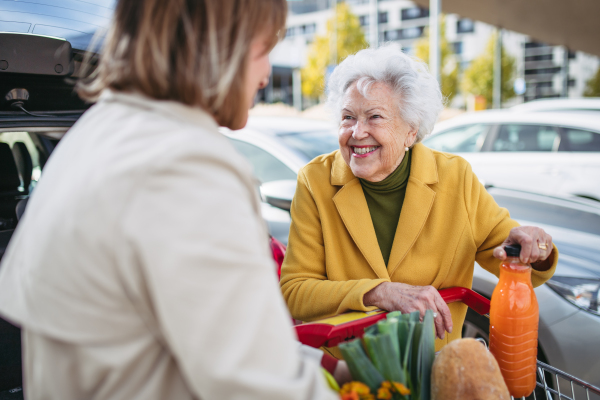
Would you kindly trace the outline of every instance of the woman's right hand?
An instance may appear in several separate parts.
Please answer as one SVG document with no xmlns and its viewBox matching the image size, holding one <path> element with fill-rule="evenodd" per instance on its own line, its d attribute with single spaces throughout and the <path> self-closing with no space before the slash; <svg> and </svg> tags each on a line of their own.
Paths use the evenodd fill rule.
<svg viewBox="0 0 600 400">
<path fill-rule="evenodd" d="M 384 282 L 374 288 L 363 296 L 363 304 L 366 306 L 374 306 L 387 311 L 400 311 L 404 314 L 419 310 L 422 321 L 427 309 L 431 309 L 434 313 L 435 317 L 434 319 L 437 337 L 443 339 L 446 331 L 451 333 L 453 324 L 451 314 L 447 305 L 437 290 L 432 286 L 414 286 L 406 284 L 393 282 Z"/>
</svg>

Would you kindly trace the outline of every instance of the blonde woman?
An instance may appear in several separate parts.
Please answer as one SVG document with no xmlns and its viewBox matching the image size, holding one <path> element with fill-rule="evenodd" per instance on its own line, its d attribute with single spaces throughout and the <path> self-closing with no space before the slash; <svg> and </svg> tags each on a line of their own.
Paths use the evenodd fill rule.
<svg viewBox="0 0 600 400">
<path fill-rule="evenodd" d="M 78 88 L 84 99 L 98 101 L 65 136 L 48 163 L 0 268 L 0 313 L 23 329 L 25 396 L 29 399 L 147 399 L 334 399 L 320 374 L 318 356 L 306 356 L 295 341 L 289 315 L 279 291 L 249 166 L 217 130 L 219 124 L 234 129 L 244 127 L 253 98 L 270 74 L 268 55 L 285 26 L 286 0 L 121 0 L 118 4 L 95 77 Z"/>
</svg>

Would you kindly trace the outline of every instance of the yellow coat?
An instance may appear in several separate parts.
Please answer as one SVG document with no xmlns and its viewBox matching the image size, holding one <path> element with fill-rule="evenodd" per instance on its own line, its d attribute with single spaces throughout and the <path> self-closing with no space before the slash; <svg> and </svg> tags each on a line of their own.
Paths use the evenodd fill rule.
<svg viewBox="0 0 600 400">
<path fill-rule="evenodd" d="M 292 221 L 288 246 L 281 274 L 281 288 L 293 318 L 305 321 L 311 321 L 350 310 L 369 311 L 374 309 L 363 304 L 363 296 L 380 283 L 390 281 L 422 286 L 431 285 L 439 289 L 457 286 L 472 288 L 474 261 L 495 275 L 499 275 L 499 261 L 492 256 L 493 249 L 503 242 L 517 222 L 511 219 L 507 210 L 499 207 L 474 174 L 469 163 L 461 157 L 432 150 L 418 143 L 412 150 L 411 170 L 404 201 L 388 265 L 384 263 L 361 185 L 338 151 L 318 157 L 303 168 L 299 173 L 296 193 L 291 208 Z M 461 303 L 453 303 L 449 305 L 453 320 L 453 332 L 435 343 L 437 350 L 449 341 L 460 338 L 467 307 Z M 552 266 L 544 272 L 532 270 L 533 286 L 539 286 L 551 277 L 555 271 L 558 254 L 555 247 Z"/>
</svg>

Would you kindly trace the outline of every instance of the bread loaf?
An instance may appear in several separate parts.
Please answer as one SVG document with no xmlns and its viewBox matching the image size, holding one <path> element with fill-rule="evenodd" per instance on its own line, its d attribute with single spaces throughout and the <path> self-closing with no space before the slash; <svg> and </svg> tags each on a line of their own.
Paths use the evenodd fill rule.
<svg viewBox="0 0 600 400">
<path fill-rule="evenodd" d="M 437 356 L 433 364 L 431 380 L 431 400 L 510 400 L 510 395 L 496 360 L 483 344 L 474 339 L 460 339 L 452 342 L 445 346 Z"/>
</svg>

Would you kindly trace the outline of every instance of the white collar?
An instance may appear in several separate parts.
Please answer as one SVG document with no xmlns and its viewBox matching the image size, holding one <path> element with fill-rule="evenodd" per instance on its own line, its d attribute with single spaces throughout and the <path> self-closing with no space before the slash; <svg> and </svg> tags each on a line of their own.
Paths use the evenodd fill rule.
<svg viewBox="0 0 600 400">
<path fill-rule="evenodd" d="M 105 102 L 112 102 L 125 103 L 132 106 L 152 110 L 180 121 L 183 120 L 195 125 L 209 126 L 218 130 L 218 125 L 213 117 L 204 110 L 199 107 L 192 107 L 176 101 L 168 100 L 157 100 L 138 93 L 130 92 L 120 92 L 105 88 L 98 99 L 98 103 Z"/>
</svg>

